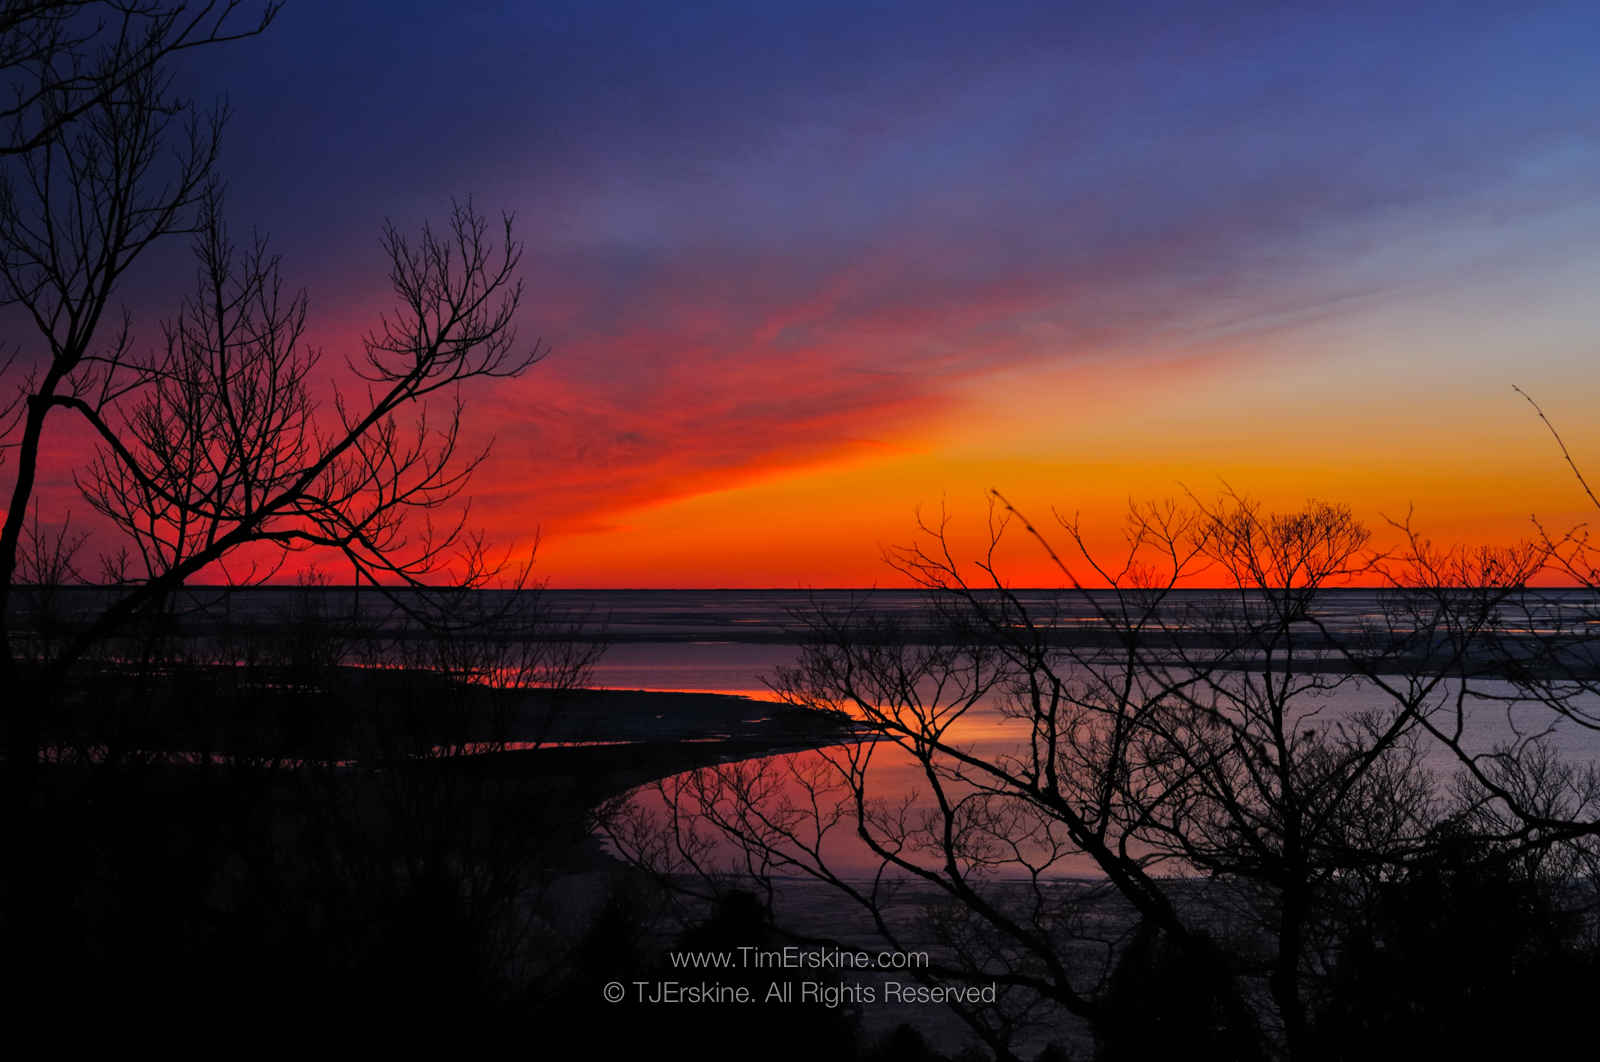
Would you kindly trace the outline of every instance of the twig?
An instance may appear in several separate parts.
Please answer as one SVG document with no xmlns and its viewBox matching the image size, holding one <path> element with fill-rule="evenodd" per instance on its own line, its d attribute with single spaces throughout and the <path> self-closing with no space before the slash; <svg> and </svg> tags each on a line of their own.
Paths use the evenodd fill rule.
<svg viewBox="0 0 1600 1062">
<path fill-rule="evenodd" d="M 1536 402 L 1518 386 L 1513 385 L 1513 390 L 1519 394 L 1532 406 L 1539 418 L 1543 421 L 1557 443 L 1564 459 L 1571 469 L 1591 503 L 1600 511 L 1600 500 L 1592 490 L 1570 454 L 1560 434 Z"/>
</svg>

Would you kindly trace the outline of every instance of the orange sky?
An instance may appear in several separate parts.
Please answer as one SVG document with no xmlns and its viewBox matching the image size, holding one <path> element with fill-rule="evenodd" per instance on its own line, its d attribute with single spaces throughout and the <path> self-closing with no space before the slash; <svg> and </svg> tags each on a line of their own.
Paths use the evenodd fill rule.
<svg viewBox="0 0 1600 1062">
<path fill-rule="evenodd" d="M 453 21 L 394 13 L 353 18 L 336 34 L 314 8 L 287 7 L 272 32 L 184 71 L 198 99 L 228 91 L 233 114 L 222 160 L 234 226 L 271 233 L 289 286 L 309 289 L 311 337 L 335 367 L 391 304 L 378 234 L 386 217 L 406 232 L 468 193 L 489 214 L 511 210 L 526 246 L 521 334 L 552 352 L 525 377 L 467 389 L 467 442 L 495 447 L 471 486 L 474 522 L 515 554 L 540 540 L 537 573 L 559 587 L 777 587 L 895 585 L 881 551 L 913 539 L 918 512 L 948 511 L 969 550 L 981 544 L 987 490 L 998 489 L 1043 524 L 1053 509 L 1079 513 L 1097 543 L 1115 544 L 1127 501 L 1231 487 L 1283 509 L 1316 497 L 1347 503 L 1374 528 L 1406 513 L 1440 542 L 1505 542 L 1594 517 L 1546 430 L 1512 385 L 1537 397 L 1582 463 L 1600 480 L 1600 425 L 1593 416 L 1600 280 L 1600 144 L 1593 137 L 1600 27 L 1590 4 L 1456 5 L 1446 17 L 1417 5 L 1135 10 L 1122 5 L 656 5 L 596 0 L 559 13 L 517 4 Z M 87 516 L 72 482 L 89 446 L 65 417 L 47 434 L 37 502 L 45 529 Z M 191 275 L 176 240 L 123 285 L 140 344 L 157 343 L 170 280 Z M 1020 542 L 1005 559 L 1017 584 L 1057 579 L 1038 551 Z"/>
<path fill-rule="evenodd" d="M 1534 534 L 1531 515 L 1560 530 L 1594 517 L 1553 439 L 1513 384 L 1537 397 L 1579 461 L 1600 471 L 1600 428 L 1590 416 L 1591 372 L 1585 357 L 1587 288 L 1581 275 L 1529 295 L 1497 285 L 1453 285 L 1440 294 L 1354 305 L 1311 319 L 1223 330 L 1199 324 L 1171 334 L 1114 328 L 1084 338 L 1041 325 L 1008 328 L 984 345 L 983 329 L 1029 315 L 1031 303 L 1013 296 L 849 320 L 832 343 L 806 347 L 798 360 L 734 357 L 696 345 L 696 330 L 715 331 L 713 310 L 583 344 L 563 341 L 522 379 L 473 386 L 466 392 L 469 439 L 494 448 L 470 488 L 474 524 L 519 558 L 539 539 L 535 574 L 559 588 L 903 586 L 883 551 L 917 540 L 917 518 L 947 513 L 962 562 L 978 558 L 984 542 L 988 490 L 998 489 L 1043 529 L 1074 512 L 1103 555 L 1117 552 L 1126 505 L 1191 492 L 1209 500 L 1226 486 L 1285 511 L 1314 498 L 1348 503 L 1385 543 L 1397 538 L 1384 521 L 1413 513 L 1416 526 L 1440 543 L 1507 544 Z M 86 514 L 70 480 L 86 442 L 59 432 L 47 438 L 40 512 Z M 1062 577 L 1038 546 L 1017 535 L 1002 554 L 1006 577 L 1015 585 L 1057 584 Z M 873 352 L 912 349 L 946 335 L 974 337 L 944 353 L 943 369 L 917 373 Z M 331 366 L 375 308 L 358 306 L 319 330 Z M 815 311 L 806 301 L 739 326 L 768 337 Z M 585 376 L 588 366 L 635 360 L 656 367 L 635 380 Z M 279 577 L 292 580 L 311 562 L 341 581 L 340 561 L 296 557 Z M 878 374 L 859 371 L 864 358 L 887 366 Z"/>
<path fill-rule="evenodd" d="M 1397 539 L 1385 522 L 1412 513 L 1415 525 L 1440 543 L 1508 544 L 1533 535 L 1532 514 L 1557 529 L 1593 516 L 1545 428 L 1504 377 L 1492 391 L 1480 381 L 1440 381 L 1365 356 L 1317 373 L 1244 356 L 1155 365 L 1136 377 L 1119 365 L 1054 372 L 1019 370 L 969 385 L 968 401 L 954 409 L 941 404 L 915 432 L 809 463 L 747 471 L 721 487 L 686 479 L 681 495 L 646 505 L 622 505 L 570 533 L 554 522 L 541 547 L 540 567 L 557 585 L 603 587 L 897 585 L 901 578 L 882 561 L 882 549 L 914 542 L 918 513 L 932 520 L 943 508 L 969 558 L 976 558 L 985 532 L 988 488 L 998 489 L 1041 527 L 1077 512 L 1104 552 L 1115 553 L 1127 503 L 1193 492 L 1209 500 L 1226 485 L 1284 511 L 1313 498 L 1346 502 L 1384 541 Z M 1547 373 L 1542 403 L 1576 454 L 1600 454 L 1600 434 L 1585 417 L 1583 370 Z M 1018 537 L 1006 554 L 1008 576 L 1019 586 L 1060 581 L 1044 552 Z M 502 457 L 495 466 L 500 475 L 514 474 L 515 460 Z M 513 515 L 496 524 L 507 536 L 518 526 Z"/>
</svg>

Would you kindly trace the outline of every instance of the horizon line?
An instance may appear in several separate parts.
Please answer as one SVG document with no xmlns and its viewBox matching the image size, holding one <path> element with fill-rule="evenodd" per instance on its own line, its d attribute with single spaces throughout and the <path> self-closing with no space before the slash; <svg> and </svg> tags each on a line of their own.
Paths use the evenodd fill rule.
<svg viewBox="0 0 1600 1062">
<path fill-rule="evenodd" d="M 917 586 L 738 587 L 734 586 L 704 587 L 551 587 L 547 586 L 462 588 L 445 585 L 424 587 L 380 586 L 369 583 L 308 585 L 304 584 L 262 583 L 239 586 L 224 584 L 185 584 L 174 590 L 218 591 L 374 590 L 378 592 L 465 589 L 495 591 L 578 593 L 859 593 L 888 592 L 942 592 L 953 588 Z M 1067 593 L 1144 592 L 1144 588 L 1045 586 L 966 587 L 971 592 L 991 592 L 1002 591 L 1014 593 L 1051 592 Z M 65 583 L 51 584 L 16 583 L 13 590 L 117 590 L 118 584 Z M 1365 592 L 1402 589 L 1484 589 L 1457 585 L 1434 587 L 1377 585 L 1373 586 L 1325 586 L 1316 588 L 1322 592 Z M 1262 591 L 1305 588 L 1218 586 L 1175 586 L 1156 591 L 1162 593 Z M 1600 592 L 1600 587 L 1569 584 L 1544 586 L 1524 585 L 1522 589 Z M 124 584 L 128 589 L 136 588 L 142 584 Z"/>
</svg>

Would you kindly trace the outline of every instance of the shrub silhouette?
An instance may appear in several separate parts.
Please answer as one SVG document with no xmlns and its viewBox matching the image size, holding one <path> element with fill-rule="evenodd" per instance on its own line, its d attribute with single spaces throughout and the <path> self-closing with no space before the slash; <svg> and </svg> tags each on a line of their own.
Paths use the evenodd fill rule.
<svg viewBox="0 0 1600 1062">
<path fill-rule="evenodd" d="M 1546 880 L 1468 838 L 1450 839 L 1381 892 L 1363 922 L 1349 929 L 1315 1024 L 1326 1059 L 1368 1056 L 1374 1043 L 1397 1055 L 1483 1057 L 1526 1055 L 1536 1045 L 1587 1034 L 1593 991 L 1600 982 L 1600 957 L 1586 933 L 1583 915 L 1562 892 L 1575 886 Z"/>
<path fill-rule="evenodd" d="M 1242 1062 L 1261 1058 L 1255 1031 L 1230 1006 L 1231 994 L 1211 977 L 1214 964 L 1202 962 L 1173 944 L 1157 927 L 1142 921 L 1118 961 L 1103 1001 L 1104 1018 L 1096 1023 L 1096 1058 L 1102 1062 L 1136 1062 L 1141 1059 L 1191 1057 L 1233 1059 Z"/>
</svg>

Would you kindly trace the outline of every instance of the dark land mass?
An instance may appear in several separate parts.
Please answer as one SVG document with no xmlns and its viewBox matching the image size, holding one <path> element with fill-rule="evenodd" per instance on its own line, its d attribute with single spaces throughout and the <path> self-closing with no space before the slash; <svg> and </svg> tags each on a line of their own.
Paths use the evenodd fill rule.
<svg viewBox="0 0 1600 1062">
<path fill-rule="evenodd" d="M 540 861 L 569 868 L 604 863 L 607 858 L 589 834 L 591 809 L 640 785 L 708 765 L 833 744 L 856 735 L 849 722 L 778 703 L 714 693 L 595 689 L 495 689 L 420 670 L 332 667 L 325 670 L 180 666 L 154 673 L 107 667 L 80 671 L 43 732 L 45 760 L 39 775 L 40 825 L 61 814 L 75 821 L 55 823 L 70 834 L 126 816 L 175 824 L 230 814 L 244 834 L 279 835 L 339 808 L 347 829 L 384 836 L 434 818 L 423 832 L 448 831 L 455 815 L 469 835 L 471 822 L 492 821 L 491 830 L 519 831 L 538 841 Z M 79 806 L 98 817 L 94 823 L 75 822 Z M 109 798 L 118 804 L 116 816 L 100 815 Z"/>
<path fill-rule="evenodd" d="M 10 1004 L 46 1024 L 91 1014 L 106 1029 L 164 1017 L 193 1031 L 257 1026 L 398 1029 L 397 1015 L 538 1019 L 560 998 L 574 907 L 560 896 L 559 882 L 621 874 L 590 833 L 592 808 L 642 783 L 709 764 L 834 743 L 850 735 L 836 720 L 745 697 L 618 690 L 496 690 L 417 671 L 334 667 L 321 670 L 179 666 L 160 669 L 83 668 L 46 717 L 42 759 L 28 792 L 11 792 L 7 827 L 12 846 L 0 884 L 0 932 L 14 969 L 28 976 Z"/>
<path fill-rule="evenodd" d="M 674 773 L 684 761 L 712 762 L 721 757 L 814 746 L 850 735 L 842 720 L 780 703 L 717 693 L 595 689 L 510 689 L 457 681 L 423 670 L 335 667 L 308 678 L 304 670 L 186 666 L 151 674 L 116 668 L 84 669 L 47 721 L 43 736 L 46 747 L 92 750 L 92 758 L 112 756 L 184 762 L 246 762 L 260 766 L 300 764 L 309 760 L 348 769 L 391 767 L 413 760 L 476 760 L 525 775 L 539 773 L 524 764 L 559 764 L 563 774 L 580 761 L 598 769 L 611 760 L 626 764 L 630 776 L 651 756 L 661 756 Z"/>
</svg>

